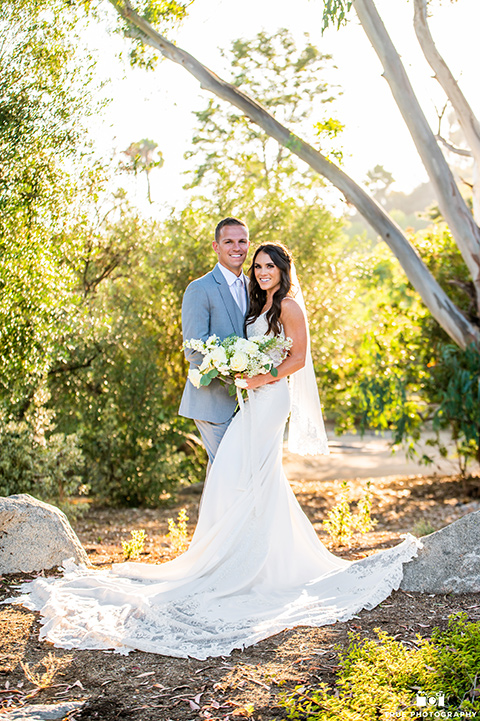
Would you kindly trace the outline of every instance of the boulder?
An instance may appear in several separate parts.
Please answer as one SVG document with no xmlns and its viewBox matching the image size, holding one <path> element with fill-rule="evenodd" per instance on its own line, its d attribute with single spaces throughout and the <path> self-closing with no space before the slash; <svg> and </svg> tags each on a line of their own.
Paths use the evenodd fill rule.
<svg viewBox="0 0 480 721">
<path fill-rule="evenodd" d="M 0 497 L 0 574 L 46 570 L 61 565 L 64 560 L 71 557 L 78 563 L 88 563 L 88 558 L 76 535 L 72 529 L 65 514 L 56 507 L 38 500 L 27 494 Z"/>
<path fill-rule="evenodd" d="M 422 538 L 423 548 L 419 550 L 418 556 L 404 566 L 404 574 L 401 586 L 402 590 L 432 593 L 463 593 L 480 592 L 480 510 L 465 516 L 434 533 Z"/>
</svg>

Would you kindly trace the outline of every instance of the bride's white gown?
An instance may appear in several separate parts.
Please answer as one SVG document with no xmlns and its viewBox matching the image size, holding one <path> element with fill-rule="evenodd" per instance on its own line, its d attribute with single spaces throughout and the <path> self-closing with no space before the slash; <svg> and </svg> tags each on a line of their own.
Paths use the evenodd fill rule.
<svg viewBox="0 0 480 721">
<path fill-rule="evenodd" d="M 282 440 L 290 403 L 286 378 L 252 392 L 242 413 L 237 413 L 223 438 L 203 493 L 198 524 L 189 549 L 180 557 L 161 565 L 129 563 L 115 565 L 111 571 L 95 571 L 66 562 L 62 579 L 41 578 L 23 585 L 21 602 L 43 615 L 41 636 L 63 648 L 114 649 L 123 653 L 135 649 L 167 655 L 200 659 L 227 654 L 233 649 L 246 647 L 285 629 L 300 625 L 319 626 L 349 619 L 363 608 L 371 609 L 398 587 L 402 577 L 402 564 L 416 555 L 418 541 L 409 535 L 402 544 L 353 563 L 335 557 L 323 546 L 292 492 L 282 469 Z M 266 321 L 262 315 L 250 329 L 250 336 L 266 333 Z"/>
</svg>

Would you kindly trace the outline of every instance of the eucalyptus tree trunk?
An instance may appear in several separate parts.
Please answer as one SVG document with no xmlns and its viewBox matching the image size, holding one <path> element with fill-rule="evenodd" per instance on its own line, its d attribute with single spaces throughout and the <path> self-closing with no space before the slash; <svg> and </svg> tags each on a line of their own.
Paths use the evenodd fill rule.
<svg viewBox="0 0 480 721">
<path fill-rule="evenodd" d="M 353 5 L 362 26 L 384 68 L 384 75 L 390 87 L 396 103 L 403 117 L 434 188 L 441 212 L 449 227 L 472 277 L 476 293 L 477 307 L 480 312 L 480 230 L 460 192 L 450 169 L 415 95 L 400 58 L 391 40 L 372 0 L 354 0 Z"/>
<path fill-rule="evenodd" d="M 134 11 L 128 0 L 109 0 L 116 10 L 132 27 L 132 34 L 157 50 L 166 58 L 182 66 L 199 81 L 201 87 L 235 106 L 279 143 L 305 162 L 314 170 L 328 179 L 365 218 L 389 246 L 398 259 L 409 279 L 437 321 L 454 342 L 464 349 L 469 342 L 480 344 L 480 329 L 471 323 L 448 297 L 432 275 L 400 228 L 385 212 L 381 206 L 335 164 L 276 120 L 262 105 L 231 84 L 223 80 L 187 52 L 170 42 Z"/>
<path fill-rule="evenodd" d="M 414 0 L 414 26 L 417 38 L 427 61 L 435 73 L 435 77 L 443 89 L 453 108 L 470 150 L 469 154 L 473 161 L 473 199 L 474 217 L 477 223 L 480 224 L 480 124 L 449 68 L 436 47 L 430 31 L 427 19 L 427 0 Z M 450 149 L 456 152 L 455 147 Z"/>
</svg>

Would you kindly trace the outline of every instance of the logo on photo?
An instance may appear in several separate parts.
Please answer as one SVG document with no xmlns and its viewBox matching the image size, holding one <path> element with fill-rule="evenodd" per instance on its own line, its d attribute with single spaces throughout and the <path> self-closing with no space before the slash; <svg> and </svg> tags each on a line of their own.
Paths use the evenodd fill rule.
<svg viewBox="0 0 480 721">
<path fill-rule="evenodd" d="M 433 695 L 429 696 L 424 695 L 420 693 L 417 693 L 416 698 L 416 705 L 419 707 L 424 707 L 431 706 L 439 708 L 445 706 L 445 695 L 442 691 Z"/>
</svg>

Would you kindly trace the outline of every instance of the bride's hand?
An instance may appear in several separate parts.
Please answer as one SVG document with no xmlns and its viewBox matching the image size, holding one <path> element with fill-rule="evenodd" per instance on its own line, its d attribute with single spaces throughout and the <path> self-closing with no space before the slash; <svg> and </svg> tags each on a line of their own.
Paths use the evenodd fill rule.
<svg viewBox="0 0 480 721">
<path fill-rule="evenodd" d="M 269 372 L 268 374 L 259 374 L 250 378 L 246 377 L 242 377 L 241 374 L 237 374 L 235 377 L 242 380 L 241 387 L 251 390 L 258 388 L 270 382 L 274 382 Z"/>
</svg>

